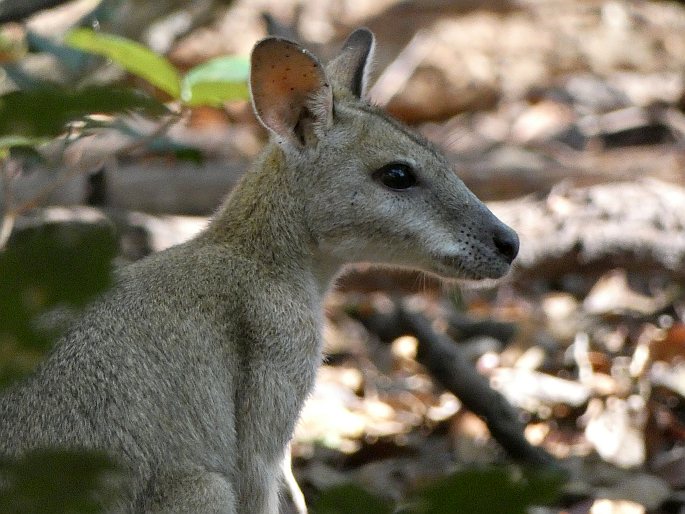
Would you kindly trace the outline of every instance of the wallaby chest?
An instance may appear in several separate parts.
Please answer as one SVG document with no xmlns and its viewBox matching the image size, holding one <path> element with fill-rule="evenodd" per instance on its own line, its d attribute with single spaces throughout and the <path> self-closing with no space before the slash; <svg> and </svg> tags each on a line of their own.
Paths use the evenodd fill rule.
<svg viewBox="0 0 685 514">
<path fill-rule="evenodd" d="M 240 342 L 235 351 L 239 360 L 237 370 L 239 378 L 236 382 L 236 419 L 261 420 L 263 434 L 246 435 L 243 430 L 253 432 L 254 424 L 241 422 L 238 428 L 238 438 L 260 438 L 253 442 L 261 446 L 273 448 L 274 454 L 279 454 L 290 437 L 302 405 L 313 386 L 322 355 L 320 309 L 313 308 L 318 302 L 317 292 L 304 281 L 281 281 L 271 278 L 259 295 L 254 284 L 262 282 L 253 276 L 251 282 L 253 292 L 243 307 L 235 328 L 240 334 Z"/>
</svg>

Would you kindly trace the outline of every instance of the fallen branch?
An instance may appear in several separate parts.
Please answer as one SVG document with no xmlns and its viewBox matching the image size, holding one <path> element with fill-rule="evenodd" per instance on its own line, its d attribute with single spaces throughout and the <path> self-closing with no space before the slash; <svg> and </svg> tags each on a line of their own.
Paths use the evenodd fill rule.
<svg viewBox="0 0 685 514">
<path fill-rule="evenodd" d="M 497 392 L 490 387 L 487 381 L 464 356 L 459 346 L 448 336 L 434 331 L 429 320 L 419 313 L 409 311 L 395 302 L 395 310 L 389 313 L 374 313 L 368 316 L 356 315 L 365 326 L 382 340 L 388 342 L 402 335 L 411 334 L 417 337 L 418 341 L 417 361 L 427 368 L 429 373 L 442 387 L 456 395 L 469 410 L 484 420 L 493 436 L 513 459 L 525 464 L 558 467 L 555 459 L 544 450 L 533 446 L 524 438 L 523 431 L 524 427 L 519 420 L 517 411 Z"/>
<path fill-rule="evenodd" d="M 584 188 L 558 187 L 542 199 L 527 198 L 489 205 L 495 213 L 518 232 L 521 239 L 521 250 L 516 262 L 514 277 L 520 284 L 532 279 L 554 280 L 568 273 L 572 273 L 595 277 L 617 267 L 645 275 L 666 274 L 676 278 L 685 277 L 685 192 L 685 188 L 656 180 L 650 180 L 605 184 Z"/>
</svg>

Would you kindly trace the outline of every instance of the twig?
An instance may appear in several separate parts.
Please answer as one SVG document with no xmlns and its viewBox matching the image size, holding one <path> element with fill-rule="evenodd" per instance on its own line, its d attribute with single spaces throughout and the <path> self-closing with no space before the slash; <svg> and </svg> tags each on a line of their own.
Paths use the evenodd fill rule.
<svg viewBox="0 0 685 514">
<path fill-rule="evenodd" d="M 519 420 L 517 411 L 497 392 L 490 387 L 486 379 L 478 373 L 474 367 L 463 354 L 459 346 L 448 336 L 434 331 L 429 320 L 422 315 L 402 308 L 399 301 L 395 301 L 395 310 L 389 313 L 375 313 L 369 316 L 356 316 L 365 326 L 382 340 L 388 342 L 402 335 L 409 334 L 415 335 L 419 342 L 417 354 L 417 360 L 426 367 L 431 376 L 447 390 L 455 394 L 470 411 L 484 419 L 492 435 L 502 446 L 513 459 L 529 465 L 541 465 L 553 468 L 559 467 L 555 459 L 543 449 L 531 445 L 523 435 L 524 427 Z"/>
<path fill-rule="evenodd" d="M 37 207 L 53 192 L 58 188 L 66 183 L 70 179 L 83 171 L 76 167 L 72 167 L 53 181 L 46 185 L 31 198 L 18 206 L 13 211 L 15 216 L 21 215 Z"/>
<path fill-rule="evenodd" d="M 167 132 L 172 127 L 174 123 L 178 122 L 182 115 L 182 112 L 175 113 L 173 112 L 150 133 L 121 148 L 114 153 L 115 156 L 123 156 L 146 146 L 153 141 Z"/>
<path fill-rule="evenodd" d="M 484 419 L 493 437 L 497 440 L 513 459 L 532 465 L 556 466 L 555 459 L 541 448 L 533 446 L 523 436 L 524 426 L 519 420 L 517 411 L 497 392 L 490 387 L 486 379 L 476 371 L 472 364 L 465 359 L 457 345 L 447 336 L 434 331 L 429 320 L 420 314 L 398 307 L 400 320 L 419 340 L 417 360 L 428 369 L 433 377 L 446 389 L 456 395 L 469 410 Z"/>
<path fill-rule="evenodd" d="M 72 167 L 42 188 L 29 199 L 16 206 L 12 185 L 12 174 L 9 168 L 10 163 L 9 159 L 5 159 L 0 162 L 0 171 L 3 189 L 3 206 L 2 221 L 0 225 L 0 251 L 4 248 L 12 233 L 17 217 L 39 206 L 58 188 L 83 171 L 77 165 Z M 113 153 L 114 157 L 124 155 L 143 147 L 158 137 L 167 132 L 180 117 L 181 113 L 172 113 L 150 133 Z M 65 146 L 68 136 L 65 140 Z"/>
<path fill-rule="evenodd" d="M 416 69 L 429 53 L 433 46 L 433 42 L 427 31 L 423 30 L 416 33 L 395 59 L 383 72 L 371 89 L 370 96 L 374 102 L 381 106 L 387 105 L 394 95 L 401 91 Z"/>
<path fill-rule="evenodd" d="M 6 244 L 9 239 L 13 229 L 16 218 L 16 215 L 12 212 L 6 212 L 3 216 L 2 223 L 0 226 L 0 252 L 4 249 Z"/>
<path fill-rule="evenodd" d="M 51 194 L 58 188 L 83 171 L 79 168 L 75 166 L 68 170 L 59 177 L 42 188 L 37 194 L 14 209 L 15 217 L 25 213 L 37 207 Z M 174 113 L 157 126 L 153 131 L 141 138 L 125 146 L 114 152 L 113 156 L 122 156 L 145 146 L 158 137 L 168 131 L 175 122 L 179 120 L 179 115 Z"/>
</svg>

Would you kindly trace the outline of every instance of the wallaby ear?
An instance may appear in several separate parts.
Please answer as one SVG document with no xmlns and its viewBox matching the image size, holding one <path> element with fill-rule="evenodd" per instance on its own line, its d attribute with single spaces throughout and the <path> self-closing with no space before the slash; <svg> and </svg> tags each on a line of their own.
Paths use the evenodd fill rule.
<svg viewBox="0 0 685 514">
<path fill-rule="evenodd" d="M 313 55 L 295 43 L 281 38 L 270 37 L 258 42 L 251 53 L 250 87 L 254 111 L 262 124 L 281 138 L 302 147 L 314 136 L 327 128 L 332 123 L 332 92 L 323 67 Z"/>
<path fill-rule="evenodd" d="M 326 68 L 327 74 L 334 82 L 347 88 L 358 98 L 364 98 L 366 94 L 370 64 L 373 59 L 375 40 L 373 33 L 368 28 L 358 28 L 347 39 L 340 54 L 328 64 Z"/>
</svg>

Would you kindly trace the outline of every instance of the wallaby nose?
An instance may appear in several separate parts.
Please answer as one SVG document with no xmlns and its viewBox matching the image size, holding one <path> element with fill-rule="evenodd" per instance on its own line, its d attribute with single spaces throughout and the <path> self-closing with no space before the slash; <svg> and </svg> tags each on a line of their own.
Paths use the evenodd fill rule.
<svg viewBox="0 0 685 514">
<path fill-rule="evenodd" d="M 501 254 L 506 258 L 509 263 L 511 263 L 517 255 L 519 250 L 519 238 L 515 231 L 505 226 L 497 228 L 493 238 L 494 244 Z"/>
</svg>

